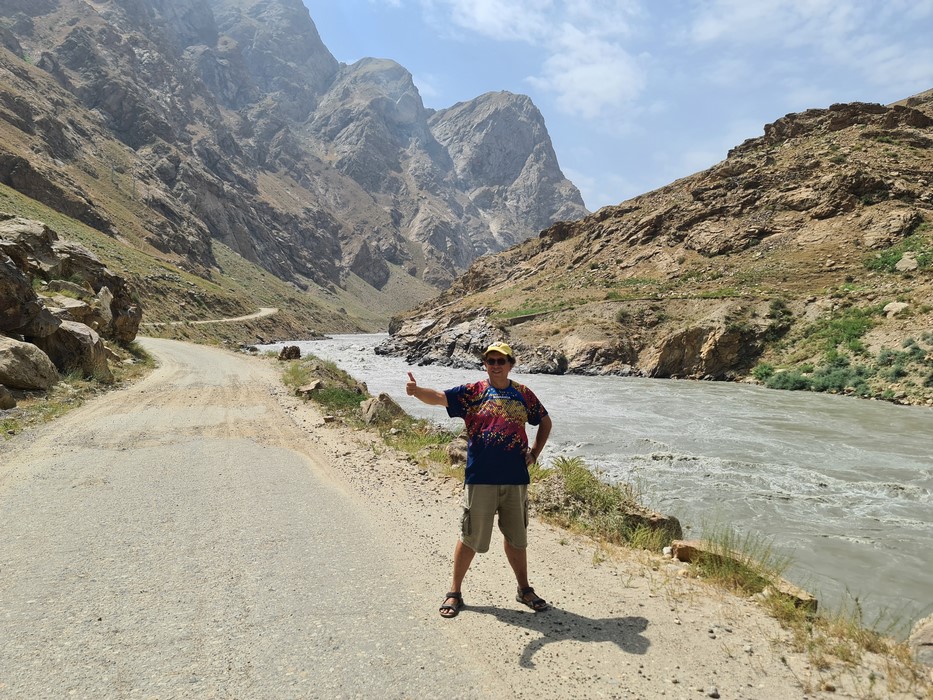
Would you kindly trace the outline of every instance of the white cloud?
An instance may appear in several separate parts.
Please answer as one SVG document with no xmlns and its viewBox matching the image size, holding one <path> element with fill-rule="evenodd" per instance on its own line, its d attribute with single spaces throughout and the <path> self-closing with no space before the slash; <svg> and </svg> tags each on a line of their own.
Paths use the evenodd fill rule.
<svg viewBox="0 0 933 700">
<path fill-rule="evenodd" d="M 498 41 L 519 41 L 532 45 L 541 55 L 540 72 L 528 79 L 538 89 L 552 93 L 561 111 L 589 119 L 604 117 L 618 111 L 641 93 L 646 81 L 644 66 L 625 48 L 624 41 L 631 34 L 633 25 L 640 12 L 640 3 L 635 0 L 420 0 L 423 7 L 436 23 L 446 21 L 459 28 Z"/>
<path fill-rule="evenodd" d="M 844 71 L 876 86 L 890 87 L 899 82 L 905 85 L 933 79 L 933 51 L 929 44 L 929 33 L 917 32 L 918 23 L 927 22 L 933 17 L 933 0 L 889 0 L 885 3 L 847 2 L 831 0 L 712 0 L 699 8 L 686 28 L 684 37 L 697 47 L 722 52 L 732 52 L 758 66 L 762 73 L 761 80 L 776 75 L 793 76 L 817 86 L 828 81 L 836 82 L 832 71 Z M 901 41 L 891 42 L 892 30 L 900 29 Z M 878 29 L 882 24 L 885 28 L 883 35 Z"/>
<path fill-rule="evenodd" d="M 636 98 L 645 86 L 644 72 L 638 61 L 617 44 L 593 36 L 570 25 L 565 25 L 555 38 L 554 51 L 545 61 L 541 75 L 529 78 L 529 82 L 539 88 L 556 94 L 558 104 L 563 111 L 592 119 L 604 116 Z"/>
<path fill-rule="evenodd" d="M 549 19 L 554 4 L 552 0 L 422 0 L 422 4 L 431 10 L 446 9 L 449 14 L 450 21 L 462 28 L 475 32 L 483 36 L 497 40 L 515 40 L 535 43 L 547 34 Z"/>
</svg>

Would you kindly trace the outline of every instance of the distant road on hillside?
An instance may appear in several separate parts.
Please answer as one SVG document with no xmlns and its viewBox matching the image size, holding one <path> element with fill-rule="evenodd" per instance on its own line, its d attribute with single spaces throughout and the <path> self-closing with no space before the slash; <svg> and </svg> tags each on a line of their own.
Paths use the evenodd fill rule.
<svg viewBox="0 0 933 700">
<path fill-rule="evenodd" d="M 261 307 L 258 311 L 252 314 L 236 317 L 217 319 L 198 320 L 186 321 L 156 322 L 147 322 L 141 323 L 141 326 L 158 327 L 170 325 L 184 325 L 188 324 L 195 325 L 199 325 L 221 323 L 229 323 L 250 320 L 277 314 L 280 309 L 272 307 Z"/>
</svg>

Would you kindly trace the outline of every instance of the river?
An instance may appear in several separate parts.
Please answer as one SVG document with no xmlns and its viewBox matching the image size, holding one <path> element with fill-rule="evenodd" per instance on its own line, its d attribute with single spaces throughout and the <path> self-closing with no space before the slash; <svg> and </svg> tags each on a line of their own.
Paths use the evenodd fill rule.
<svg viewBox="0 0 933 700">
<path fill-rule="evenodd" d="M 687 537 L 699 537 L 725 524 L 738 534 L 771 543 L 776 553 L 792 558 L 785 577 L 816 595 L 824 609 L 861 608 L 863 624 L 903 636 L 911 622 L 933 611 L 933 410 L 846 397 L 772 390 L 745 384 L 615 377 L 528 375 L 513 371 L 512 378 L 530 386 L 549 410 L 555 427 L 541 460 L 545 465 L 557 456 L 579 456 L 607 479 L 636 483 L 647 506 L 681 519 Z M 421 385 L 442 389 L 484 377 L 479 362 L 475 371 L 432 366 L 410 367 L 403 359 L 378 356 L 372 350 L 386 334 L 340 335 L 321 341 L 292 341 L 259 348 L 276 351 L 285 343 L 333 362 L 365 384 L 373 395 L 389 393 L 408 413 L 459 429 L 463 421 L 450 421 L 443 409 L 424 405 L 404 393 L 409 370 Z"/>
</svg>

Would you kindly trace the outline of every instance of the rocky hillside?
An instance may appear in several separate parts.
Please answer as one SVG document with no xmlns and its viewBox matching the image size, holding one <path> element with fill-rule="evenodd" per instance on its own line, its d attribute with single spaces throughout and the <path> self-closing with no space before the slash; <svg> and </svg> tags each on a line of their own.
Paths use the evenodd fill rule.
<svg viewBox="0 0 933 700">
<path fill-rule="evenodd" d="M 788 115 L 765 127 L 763 136 L 740 144 L 719 165 L 571 223 L 560 223 L 501 254 L 480 259 L 449 290 L 412 313 L 392 320 L 391 337 L 380 351 L 407 355 L 410 362 L 475 364 L 478 351 L 494 338 L 505 338 L 518 348 L 521 364 L 530 371 L 727 379 L 754 378 L 776 387 L 834 391 L 933 405 L 933 90 L 893 105 L 845 104 Z"/>
<path fill-rule="evenodd" d="M 366 310 L 381 309 L 358 322 L 366 327 L 444 288 L 479 255 L 502 250 L 556 222 L 586 214 L 578 190 L 562 175 L 540 113 L 526 96 L 494 92 L 436 113 L 425 108 L 407 70 L 392 61 L 365 59 L 351 66 L 338 63 L 323 44 L 302 0 L 0 0 L 0 182 L 125 244 L 207 280 L 223 274 L 215 249 L 218 243 L 279 278 L 352 315 L 355 304 Z M 149 322 L 163 320 L 160 284 L 139 284 Z"/>
</svg>

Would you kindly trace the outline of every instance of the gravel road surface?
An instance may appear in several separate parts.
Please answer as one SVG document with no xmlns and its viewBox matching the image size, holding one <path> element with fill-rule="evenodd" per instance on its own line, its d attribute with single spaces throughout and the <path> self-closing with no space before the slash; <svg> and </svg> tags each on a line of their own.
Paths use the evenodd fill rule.
<svg viewBox="0 0 933 700">
<path fill-rule="evenodd" d="M 321 471 L 319 455 L 288 448 L 304 441 L 268 391 L 268 366 L 255 360 L 194 345 L 154 340 L 145 342 L 163 364 L 151 377 L 129 389 L 109 394 L 55 422 L 19 453 L 5 454 L 0 485 L 0 698 L 137 698 L 476 697 L 496 693 L 496 683 L 437 650 L 450 644 L 434 623 L 415 613 L 409 591 L 402 591 L 393 540 L 341 486 Z"/>
<path fill-rule="evenodd" d="M 878 659 L 848 668 L 816 668 L 790 647 L 787 634 L 756 605 L 684 575 L 686 566 L 654 554 L 617 550 L 532 520 L 529 553 L 532 584 L 554 607 L 538 615 L 514 602 L 515 583 L 496 538 L 489 553 L 477 557 L 464 585 L 465 611 L 448 621 L 436 612 L 448 584 L 458 511 L 459 484 L 427 473 L 407 457 L 388 451 L 376 435 L 325 422 L 318 409 L 285 391 L 276 361 L 168 340 L 141 339 L 161 365 L 142 382 L 104 395 L 51 423 L 0 444 L 0 699 L 230 698 L 244 699 L 330 698 L 721 698 L 921 697 L 885 692 L 885 667 Z M 551 407 L 556 432 L 560 430 L 559 407 Z"/>
</svg>

